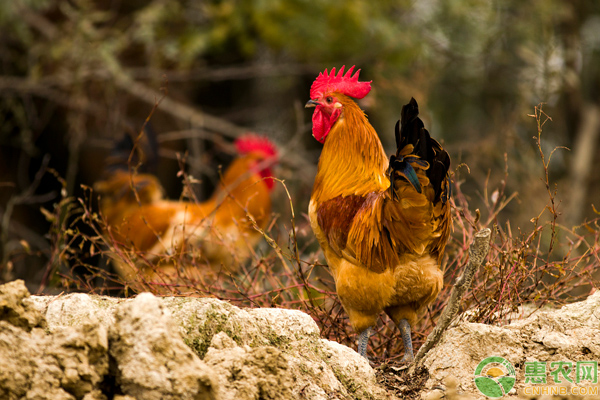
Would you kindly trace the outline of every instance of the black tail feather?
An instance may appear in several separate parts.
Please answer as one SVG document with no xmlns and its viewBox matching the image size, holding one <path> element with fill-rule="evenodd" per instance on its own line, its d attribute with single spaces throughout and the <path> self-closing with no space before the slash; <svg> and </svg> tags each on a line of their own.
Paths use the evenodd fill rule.
<svg viewBox="0 0 600 400">
<path fill-rule="evenodd" d="M 395 158 L 398 158 L 401 151 L 408 145 L 413 145 L 412 155 L 416 155 L 421 159 L 427 161 L 429 168 L 425 171 L 434 189 L 435 193 L 434 202 L 441 200 L 445 203 L 450 198 L 450 186 L 448 182 L 448 173 L 450 165 L 450 158 L 448 154 L 437 141 L 430 136 L 429 132 L 425 129 L 424 124 L 418 116 L 419 112 L 417 103 L 415 99 L 411 98 L 410 102 L 402 107 L 401 116 L 401 120 L 397 122 L 395 129 L 395 135 L 397 147 L 397 152 Z"/>
</svg>

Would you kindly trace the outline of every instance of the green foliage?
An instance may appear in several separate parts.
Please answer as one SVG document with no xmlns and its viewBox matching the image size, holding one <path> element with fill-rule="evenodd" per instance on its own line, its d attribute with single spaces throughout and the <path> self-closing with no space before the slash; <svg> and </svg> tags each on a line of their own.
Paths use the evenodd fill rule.
<svg viewBox="0 0 600 400">
<path fill-rule="evenodd" d="M 24 41 L 26 43 L 32 43 L 33 37 L 29 23 L 21 18 L 21 14 L 23 10 L 29 10 L 34 12 L 43 11 L 48 7 L 52 0 L 15 0 L 0 3 L 0 29 L 6 34 L 13 36 L 15 39 Z"/>
</svg>

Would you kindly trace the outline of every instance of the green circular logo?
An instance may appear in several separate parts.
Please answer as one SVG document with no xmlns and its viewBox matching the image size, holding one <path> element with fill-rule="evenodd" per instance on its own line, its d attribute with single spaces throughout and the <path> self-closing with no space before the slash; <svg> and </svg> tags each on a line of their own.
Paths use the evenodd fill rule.
<svg viewBox="0 0 600 400">
<path fill-rule="evenodd" d="M 516 380 L 516 373 L 512 364 L 502 357 L 496 356 L 492 356 L 481 361 L 476 368 L 474 374 L 474 381 L 479 391 L 484 395 L 490 398 L 499 398 L 507 394 L 514 387 Z"/>
</svg>

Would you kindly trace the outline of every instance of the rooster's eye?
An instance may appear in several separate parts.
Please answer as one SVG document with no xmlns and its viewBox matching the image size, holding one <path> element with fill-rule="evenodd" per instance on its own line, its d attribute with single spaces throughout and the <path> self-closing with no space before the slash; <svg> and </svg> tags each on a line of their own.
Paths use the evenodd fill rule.
<svg viewBox="0 0 600 400">
<path fill-rule="evenodd" d="M 331 97 L 327 97 L 326 99 L 327 103 L 331 103 L 333 100 L 333 98 Z"/>
</svg>

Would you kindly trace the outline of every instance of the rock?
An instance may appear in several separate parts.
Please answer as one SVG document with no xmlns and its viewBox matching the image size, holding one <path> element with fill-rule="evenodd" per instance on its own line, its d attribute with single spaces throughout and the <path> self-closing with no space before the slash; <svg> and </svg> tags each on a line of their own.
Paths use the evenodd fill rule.
<svg viewBox="0 0 600 400">
<path fill-rule="evenodd" d="M 311 317 L 299 311 L 279 309 L 244 309 L 216 299 L 200 298 L 159 298 L 146 293 L 131 299 L 118 299 L 82 294 L 74 294 L 52 297 L 29 296 L 22 282 L 17 281 L 0 288 L 0 398 L 109 400 L 158 399 L 216 399 L 220 400 L 289 399 L 392 399 L 397 398 L 377 383 L 375 373 L 366 361 L 350 348 L 321 338 L 318 327 Z M 462 322 L 447 331 L 440 342 L 424 359 L 424 368 L 418 377 L 402 376 L 392 388 L 399 393 L 407 392 L 424 400 L 476 398 L 483 399 L 474 384 L 474 370 L 480 361 L 492 355 L 504 357 L 516 367 L 517 383 L 507 396 L 523 395 L 525 362 L 584 361 L 600 359 L 600 343 L 593 338 L 600 337 L 600 291 L 583 302 L 568 305 L 558 310 L 539 311 L 530 317 L 502 327 Z"/>
<path fill-rule="evenodd" d="M 291 399 L 294 378 L 288 359 L 280 350 L 272 346 L 264 346 L 252 348 L 248 346 L 241 347 L 223 337 L 228 337 L 222 332 L 215 336 L 219 343 L 218 348 L 210 347 L 204 360 L 211 368 L 219 384 L 219 398 L 223 400 L 246 399 Z"/>
<path fill-rule="evenodd" d="M 597 361 L 600 357 L 600 343 L 597 339 L 600 335 L 600 290 L 584 301 L 567 305 L 557 310 L 539 311 L 530 317 L 502 327 L 471 323 L 461 323 L 445 332 L 439 344 L 426 355 L 423 363 L 431 375 L 425 386 L 427 390 L 443 384 L 449 379 L 456 381 L 458 392 L 464 392 L 481 399 L 486 398 L 477 389 L 474 382 L 474 370 L 480 362 L 490 356 L 499 356 L 505 358 L 515 367 L 517 375 L 515 388 L 517 394 L 522 394 L 522 390 L 525 386 L 524 363 L 536 361 L 548 364 L 547 372 L 550 379 L 550 362 L 555 361 L 572 362 L 574 366 L 577 361 Z M 549 385 L 554 383 L 548 378 Z"/>
<path fill-rule="evenodd" d="M 118 299 L 80 294 L 70 294 L 50 300 L 34 296 L 35 306 L 46 314 L 50 331 L 78 324 L 79 319 L 97 315 L 99 323 L 109 328 L 111 353 L 117 360 L 113 350 L 114 338 L 126 336 L 135 339 L 149 329 L 172 324 L 167 321 L 171 319 L 175 322 L 165 335 L 170 337 L 175 331 L 181 343 L 185 343 L 209 368 L 216 398 L 241 400 L 258 398 L 291 399 L 382 399 L 393 398 L 377 383 L 374 371 L 365 360 L 350 348 L 321 338 L 318 326 L 310 316 L 298 310 L 273 309 L 241 309 L 218 299 L 174 297 L 157 299 L 148 294 L 142 294 L 133 299 Z M 123 392 L 132 395 L 140 383 L 136 379 L 148 381 L 142 365 L 133 366 L 137 356 L 139 363 L 162 364 L 150 357 L 158 357 L 164 361 L 164 356 L 149 354 L 147 349 L 134 351 L 130 342 L 126 357 L 118 358 L 118 365 L 131 362 L 131 379 L 121 374 L 118 383 L 133 390 Z M 164 391 L 170 387 L 168 379 L 160 384 Z M 189 361 L 186 356 L 179 361 L 196 365 L 196 361 Z M 123 319 L 122 312 L 136 316 Z M 162 352 L 161 346 L 150 345 L 154 349 Z M 151 321 L 142 322 L 145 317 L 151 314 Z M 161 377 L 169 374 L 165 369 L 161 369 Z M 153 366 L 148 373 L 153 373 L 157 370 Z"/>
<path fill-rule="evenodd" d="M 444 392 L 439 389 L 435 389 L 431 391 L 426 391 L 421 395 L 421 399 L 424 400 L 439 400 L 443 398 L 444 396 Z"/>
<path fill-rule="evenodd" d="M 115 323 L 110 330 L 110 353 L 117 365 L 116 380 L 124 394 L 140 399 L 177 399 L 210 400 L 215 399 L 213 384 L 210 376 L 212 372 L 183 342 L 169 312 L 161 303 L 159 299 L 148 293 L 144 293 L 131 300 L 118 305 L 115 311 Z"/>
<path fill-rule="evenodd" d="M 34 296 L 34 298 L 51 299 L 44 309 L 45 318 L 54 326 L 77 326 L 83 321 L 92 320 L 96 321 L 107 328 L 107 329 L 115 323 L 114 311 L 116 306 L 125 300 L 103 296 L 91 295 L 80 293 L 74 293 L 64 296 L 51 297 L 47 296 L 42 297 Z"/>
<path fill-rule="evenodd" d="M 95 323 L 85 323 L 77 327 L 68 327 L 57 330 L 53 335 L 49 335 L 42 329 L 46 324 L 44 318 L 28 299 L 29 294 L 22 281 L 16 281 L 0 287 L 0 302 L 4 309 L 0 318 L 0 395 L 1 399 L 18 399 L 22 398 L 41 399 L 83 399 L 86 395 L 88 399 L 105 399 L 98 389 L 108 370 L 108 342 L 106 329 Z"/>
<path fill-rule="evenodd" d="M 172 312 L 180 327 L 185 342 L 213 368 L 220 379 L 240 366 L 253 371 L 232 375 L 241 381 L 235 384 L 219 385 L 220 395 L 225 399 L 254 399 L 253 393 L 264 393 L 265 388 L 270 387 L 271 376 L 260 369 L 260 362 L 256 361 L 257 351 L 266 348 L 274 348 L 280 352 L 269 353 L 269 359 L 276 360 L 281 375 L 279 385 L 289 385 L 289 391 L 282 388 L 280 392 L 272 392 L 276 398 L 325 399 L 367 398 L 386 399 L 388 395 L 376 381 L 375 373 L 366 360 L 347 347 L 321 338 L 319 328 L 312 318 L 301 311 L 269 308 L 257 309 L 242 309 L 217 299 L 177 298 L 165 298 L 164 303 Z M 244 359 L 245 363 L 233 363 L 230 355 Z"/>
<path fill-rule="evenodd" d="M 43 328 L 45 325 L 45 320 L 40 312 L 28 301 L 29 293 L 23 281 L 17 280 L 0 286 L 0 320 L 8 323 L 14 326 L 26 330 L 28 333 L 33 328 L 38 327 Z"/>
</svg>

